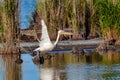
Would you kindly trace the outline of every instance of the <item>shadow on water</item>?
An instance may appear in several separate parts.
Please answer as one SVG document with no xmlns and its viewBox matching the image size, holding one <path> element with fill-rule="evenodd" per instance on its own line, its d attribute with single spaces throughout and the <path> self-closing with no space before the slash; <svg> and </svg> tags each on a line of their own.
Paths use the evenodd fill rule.
<svg viewBox="0 0 120 80">
<path fill-rule="evenodd" d="M 71 50 L 67 50 L 59 51 L 60 50 L 55 51 L 45 54 L 40 54 L 37 56 L 32 56 L 31 53 L 24 53 L 16 55 L 0 55 L 0 80 L 104 80 L 108 79 L 109 80 L 116 79 L 118 80 L 120 75 L 120 56 L 119 52 L 115 51 L 108 51 L 102 54 L 97 52 L 92 49 L 93 50 L 88 49 L 84 49 L 84 54 L 81 55 L 81 53 L 72 53 L 72 51 Z M 41 58 L 41 62 L 40 60 Z"/>
</svg>

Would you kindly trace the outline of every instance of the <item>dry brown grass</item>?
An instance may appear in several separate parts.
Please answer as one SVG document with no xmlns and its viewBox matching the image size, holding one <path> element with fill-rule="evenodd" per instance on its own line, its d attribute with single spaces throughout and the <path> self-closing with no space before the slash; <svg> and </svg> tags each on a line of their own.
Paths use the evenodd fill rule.
<svg viewBox="0 0 120 80">
<path fill-rule="evenodd" d="M 48 30 L 50 34 L 54 32 L 54 35 L 53 35 L 49 37 L 56 36 L 57 32 L 57 29 L 72 28 L 74 33 L 77 34 L 81 33 L 80 32 L 85 30 L 85 24 L 84 26 L 85 20 L 85 1 L 83 0 L 66 0 L 68 1 L 62 0 L 46 0 L 48 1 L 39 0 L 37 7 L 37 10 L 42 17 L 45 21 L 48 26 Z M 79 36 L 73 36 L 77 38 Z"/>
<path fill-rule="evenodd" d="M 2 47 L 1 52 L 4 53 L 11 53 L 9 54 L 14 53 L 18 53 L 19 49 L 18 51 L 19 47 L 19 34 L 18 36 L 19 32 L 17 26 L 18 28 L 18 16 L 19 18 L 18 13 L 18 9 L 17 4 L 18 6 L 17 2 L 18 4 L 18 0 L 5 0 L 3 3 L 1 9 L 2 7 L 2 15 L 1 13 L 2 17 L 2 23 L 4 27 L 4 29 L 2 39 L 3 44 L 6 44 Z"/>
</svg>

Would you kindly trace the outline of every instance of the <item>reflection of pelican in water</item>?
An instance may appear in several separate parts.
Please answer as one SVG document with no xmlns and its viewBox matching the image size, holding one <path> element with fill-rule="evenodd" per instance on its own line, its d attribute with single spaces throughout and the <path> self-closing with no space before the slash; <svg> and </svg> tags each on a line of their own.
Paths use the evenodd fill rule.
<svg viewBox="0 0 120 80">
<path fill-rule="evenodd" d="M 58 35 L 56 40 L 54 44 L 52 43 L 49 37 L 46 24 L 45 24 L 44 20 L 41 20 L 42 30 L 41 41 L 39 41 L 39 47 L 33 51 L 46 52 L 53 50 L 56 45 L 58 42 L 60 35 L 64 34 L 67 35 L 72 35 L 72 33 L 64 32 L 66 31 L 60 30 L 58 31 Z"/>
<path fill-rule="evenodd" d="M 40 69 L 40 76 L 41 80 L 53 80 L 54 74 L 54 70 L 51 68 L 52 69 L 48 68 L 44 68 Z"/>
<path fill-rule="evenodd" d="M 43 80 L 60 80 L 60 75 L 55 69 L 51 68 L 40 68 L 40 79 Z"/>
</svg>

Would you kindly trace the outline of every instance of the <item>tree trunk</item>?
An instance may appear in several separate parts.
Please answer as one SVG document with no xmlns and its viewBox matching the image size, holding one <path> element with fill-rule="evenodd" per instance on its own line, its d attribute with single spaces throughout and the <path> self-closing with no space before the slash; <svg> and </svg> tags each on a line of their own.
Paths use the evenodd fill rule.
<svg viewBox="0 0 120 80">
<path fill-rule="evenodd" d="M 1 51 L 4 53 L 9 53 L 7 54 L 18 53 L 19 51 L 19 40 L 20 28 L 18 26 L 18 22 L 19 18 L 18 13 L 18 5 L 19 1 L 17 0 L 4 0 L 3 14 L 2 18 L 3 18 L 4 34 L 4 44 L 5 42 L 4 50 Z"/>
</svg>

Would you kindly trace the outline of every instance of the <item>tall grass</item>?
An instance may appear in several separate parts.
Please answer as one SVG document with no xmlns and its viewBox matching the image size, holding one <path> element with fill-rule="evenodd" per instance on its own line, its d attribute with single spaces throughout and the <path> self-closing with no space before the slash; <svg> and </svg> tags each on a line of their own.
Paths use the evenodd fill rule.
<svg viewBox="0 0 120 80">
<path fill-rule="evenodd" d="M 51 32 L 54 32 L 52 31 L 56 32 L 56 28 L 62 29 L 66 28 L 70 28 L 73 29 L 74 33 L 81 33 L 79 32 L 84 31 L 83 28 L 84 30 L 85 16 L 85 1 L 83 0 L 66 0 L 68 1 L 64 0 L 39 0 L 37 7 L 37 11 L 38 11 L 40 15 L 41 13 L 42 18 L 46 21 L 47 25 L 49 25 L 48 29 L 50 33 Z"/>
<path fill-rule="evenodd" d="M 0 28 L 2 27 L 2 12 L 0 12 Z M 0 3 L 0 9 L 2 11 L 2 3 Z M 1 30 L 1 29 L 0 29 Z"/>
<path fill-rule="evenodd" d="M 99 22 L 99 17 L 98 13 L 96 9 L 96 5 L 98 1 L 99 0 L 87 0 L 86 3 L 86 10 L 85 8 L 86 14 L 86 21 L 85 22 L 86 26 L 85 24 L 86 28 L 89 28 L 90 32 L 89 31 L 89 36 L 96 36 L 96 34 L 100 36 L 102 36 L 100 34 L 101 30 Z"/>
<path fill-rule="evenodd" d="M 85 35 L 90 36 L 92 35 L 93 37 L 96 33 L 100 35 L 101 31 L 102 33 L 104 38 L 106 37 L 108 39 L 114 38 L 118 38 L 120 34 L 119 31 L 120 33 L 120 0 L 66 0 L 68 1 L 62 0 L 39 0 L 37 7 L 37 11 L 41 14 L 42 17 L 50 27 L 48 28 L 49 32 L 56 31 L 55 27 L 63 29 L 66 28 L 72 28 L 75 34 L 76 33 L 85 33 Z"/>
<path fill-rule="evenodd" d="M 18 16 L 19 18 L 18 13 L 18 0 L 5 0 L 2 2 L 2 6 L 0 7 L 2 11 L 1 16 L 2 16 L 1 19 L 2 19 L 1 24 L 0 26 L 3 27 L 3 37 L 2 37 L 5 44 L 4 48 L 1 48 L 5 50 L 2 50 L 3 52 L 8 53 L 14 53 L 12 52 L 16 53 L 16 51 L 19 46 L 19 37 L 18 33 L 19 35 L 18 26 Z"/>
<path fill-rule="evenodd" d="M 119 37 L 120 33 L 119 34 L 120 30 L 120 13 L 119 15 L 120 11 L 120 1 L 118 0 L 114 0 L 115 1 L 117 2 L 113 2 L 113 0 L 106 0 L 100 0 L 97 5 L 97 10 L 99 14 L 100 25 L 103 33 L 103 36 L 107 39 L 115 38 L 115 39 Z"/>
<path fill-rule="evenodd" d="M 1 11 L 0 14 L 0 32 L 3 32 L 3 28 L 2 19 L 2 13 Z M 2 11 L 2 4 L 0 2 L 0 10 Z"/>
<path fill-rule="evenodd" d="M 4 29 L 3 26 L 2 13 L 3 9 L 2 8 L 3 4 L 1 2 L 0 5 L 0 11 L 1 9 L 0 16 L 0 41 L 2 44 L 3 38 L 3 33 Z"/>
</svg>

